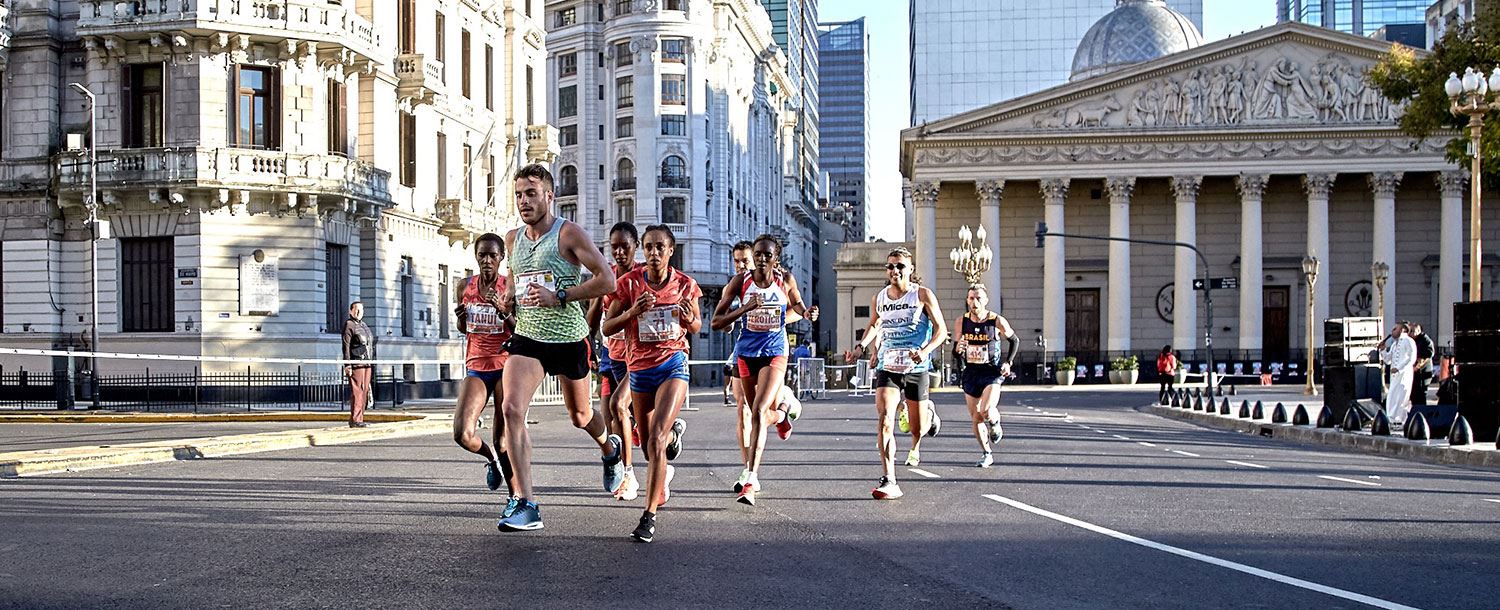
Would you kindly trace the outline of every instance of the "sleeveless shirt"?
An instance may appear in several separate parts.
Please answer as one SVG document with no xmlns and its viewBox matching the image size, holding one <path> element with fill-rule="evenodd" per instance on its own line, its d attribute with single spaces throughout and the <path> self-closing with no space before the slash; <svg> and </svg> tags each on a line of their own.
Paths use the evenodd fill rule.
<svg viewBox="0 0 1500 610">
<path fill-rule="evenodd" d="M 580 266 L 566 260 L 558 248 L 559 236 L 567 219 L 555 218 L 552 226 L 546 234 L 535 240 L 528 237 L 525 225 L 517 229 L 512 253 L 507 259 L 518 300 L 524 296 L 530 284 L 538 284 L 551 291 L 573 288 L 580 283 Z M 557 307 L 546 307 L 518 305 L 516 334 L 542 343 L 566 343 L 580 341 L 588 336 L 588 327 L 581 301 L 574 300 Z"/>
</svg>

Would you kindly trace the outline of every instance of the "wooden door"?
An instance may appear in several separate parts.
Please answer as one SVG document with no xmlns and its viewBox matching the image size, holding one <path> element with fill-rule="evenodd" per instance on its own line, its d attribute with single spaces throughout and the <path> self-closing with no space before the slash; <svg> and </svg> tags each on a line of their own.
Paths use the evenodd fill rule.
<svg viewBox="0 0 1500 610">
<path fill-rule="evenodd" d="M 1286 362 L 1289 355 L 1290 343 L 1290 308 L 1291 292 L 1288 286 L 1269 286 L 1264 288 L 1262 325 L 1263 341 L 1263 360 L 1273 362 Z"/>
<path fill-rule="evenodd" d="M 1066 294 L 1066 355 L 1078 357 L 1081 363 L 1095 361 L 1100 345 L 1100 289 L 1067 289 Z"/>
</svg>

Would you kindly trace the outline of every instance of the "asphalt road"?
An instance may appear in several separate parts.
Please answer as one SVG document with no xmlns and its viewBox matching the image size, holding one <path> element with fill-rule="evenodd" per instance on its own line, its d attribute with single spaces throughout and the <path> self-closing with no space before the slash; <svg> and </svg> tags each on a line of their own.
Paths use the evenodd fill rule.
<svg viewBox="0 0 1500 610">
<path fill-rule="evenodd" d="M 7 452 L 94 446 L 115 446 L 134 443 L 165 441 L 340 426 L 339 421 L 317 422 L 183 422 L 161 423 L 0 423 L 0 453 Z"/>
<path fill-rule="evenodd" d="M 1155 393 L 1015 391 L 1005 401 L 1006 436 L 993 469 L 976 470 L 977 444 L 963 431 L 960 395 L 937 394 L 946 424 L 942 435 L 924 443 L 922 473 L 901 469 L 904 499 L 877 503 L 868 494 L 879 474 L 869 399 L 810 402 L 790 442 L 772 441 L 760 478 L 767 489 L 754 509 L 735 504 L 729 488 L 738 471 L 730 409 L 699 402 L 654 544 L 629 541 L 641 504 L 614 502 L 600 490 L 596 454 L 558 412 L 544 412 L 531 430 L 538 449 L 538 493 L 547 529 L 533 534 L 501 534 L 493 528 L 503 495 L 483 490 L 481 465 L 442 435 L 0 481 L 0 605 L 11 607 L 591 607 L 845 607 L 1196 608 L 1493 607 L 1500 591 L 1500 473 L 1433 466 L 1210 430 L 1137 412 Z"/>
</svg>

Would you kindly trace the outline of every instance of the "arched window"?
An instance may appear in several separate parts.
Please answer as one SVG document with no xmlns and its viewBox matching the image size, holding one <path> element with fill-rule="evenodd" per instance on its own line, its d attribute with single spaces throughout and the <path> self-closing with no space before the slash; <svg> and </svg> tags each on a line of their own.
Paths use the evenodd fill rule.
<svg viewBox="0 0 1500 610">
<path fill-rule="evenodd" d="M 686 200 L 682 197 L 666 197 L 662 199 L 661 214 L 662 222 L 669 224 L 682 224 L 686 222 L 685 216 L 686 212 Z"/>
<path fill-rule="evenodd" d="M 622 158 L 617 162 L 616 175 L 613 188 L 615 190 L 623 190 L 634 189 L 636 185 L 635 165 L 630 158 Z"/>
<path fill-rule="evenodd" d="M 687 166 L 683 158 L 677 155 L 670 155 L 662 161 L 659 186 L 665 188 L 690 188 L 690 183 L 687 173 Z"/>
<path fill-rule="evenodd" d="M 578 172 L 576 166 L 568 165 L 561 168 L 558 175 L 557 196 L 567 196 L 576 195 L 578 191 Z"/>
</svg>

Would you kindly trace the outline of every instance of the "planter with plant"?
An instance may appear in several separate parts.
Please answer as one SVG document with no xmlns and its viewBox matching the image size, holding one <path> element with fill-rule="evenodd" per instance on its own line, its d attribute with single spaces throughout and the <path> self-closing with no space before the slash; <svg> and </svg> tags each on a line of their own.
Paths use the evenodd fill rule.
<svg viewBox="0 0 1500 610">
<path fill-rule="evenodd" d="M 1073 384 L 1077 373 L 1077 361 L 1075 357 L 1067 356 L 1058 361 L 1055 373 L 1056 382 L 1060 385 L 1064 385 L 1069 386 Z"/>
<path fill-rule="evenodd" d="M 1137 356 L 1132 355 L 1130 356 L 1114 358 L 1111 362 L 1109 378 L 1112 384 L 1133 384 L 1137 382 L 1139 374 L 1138 368 L 1139 364 Z"/>
</svg>

